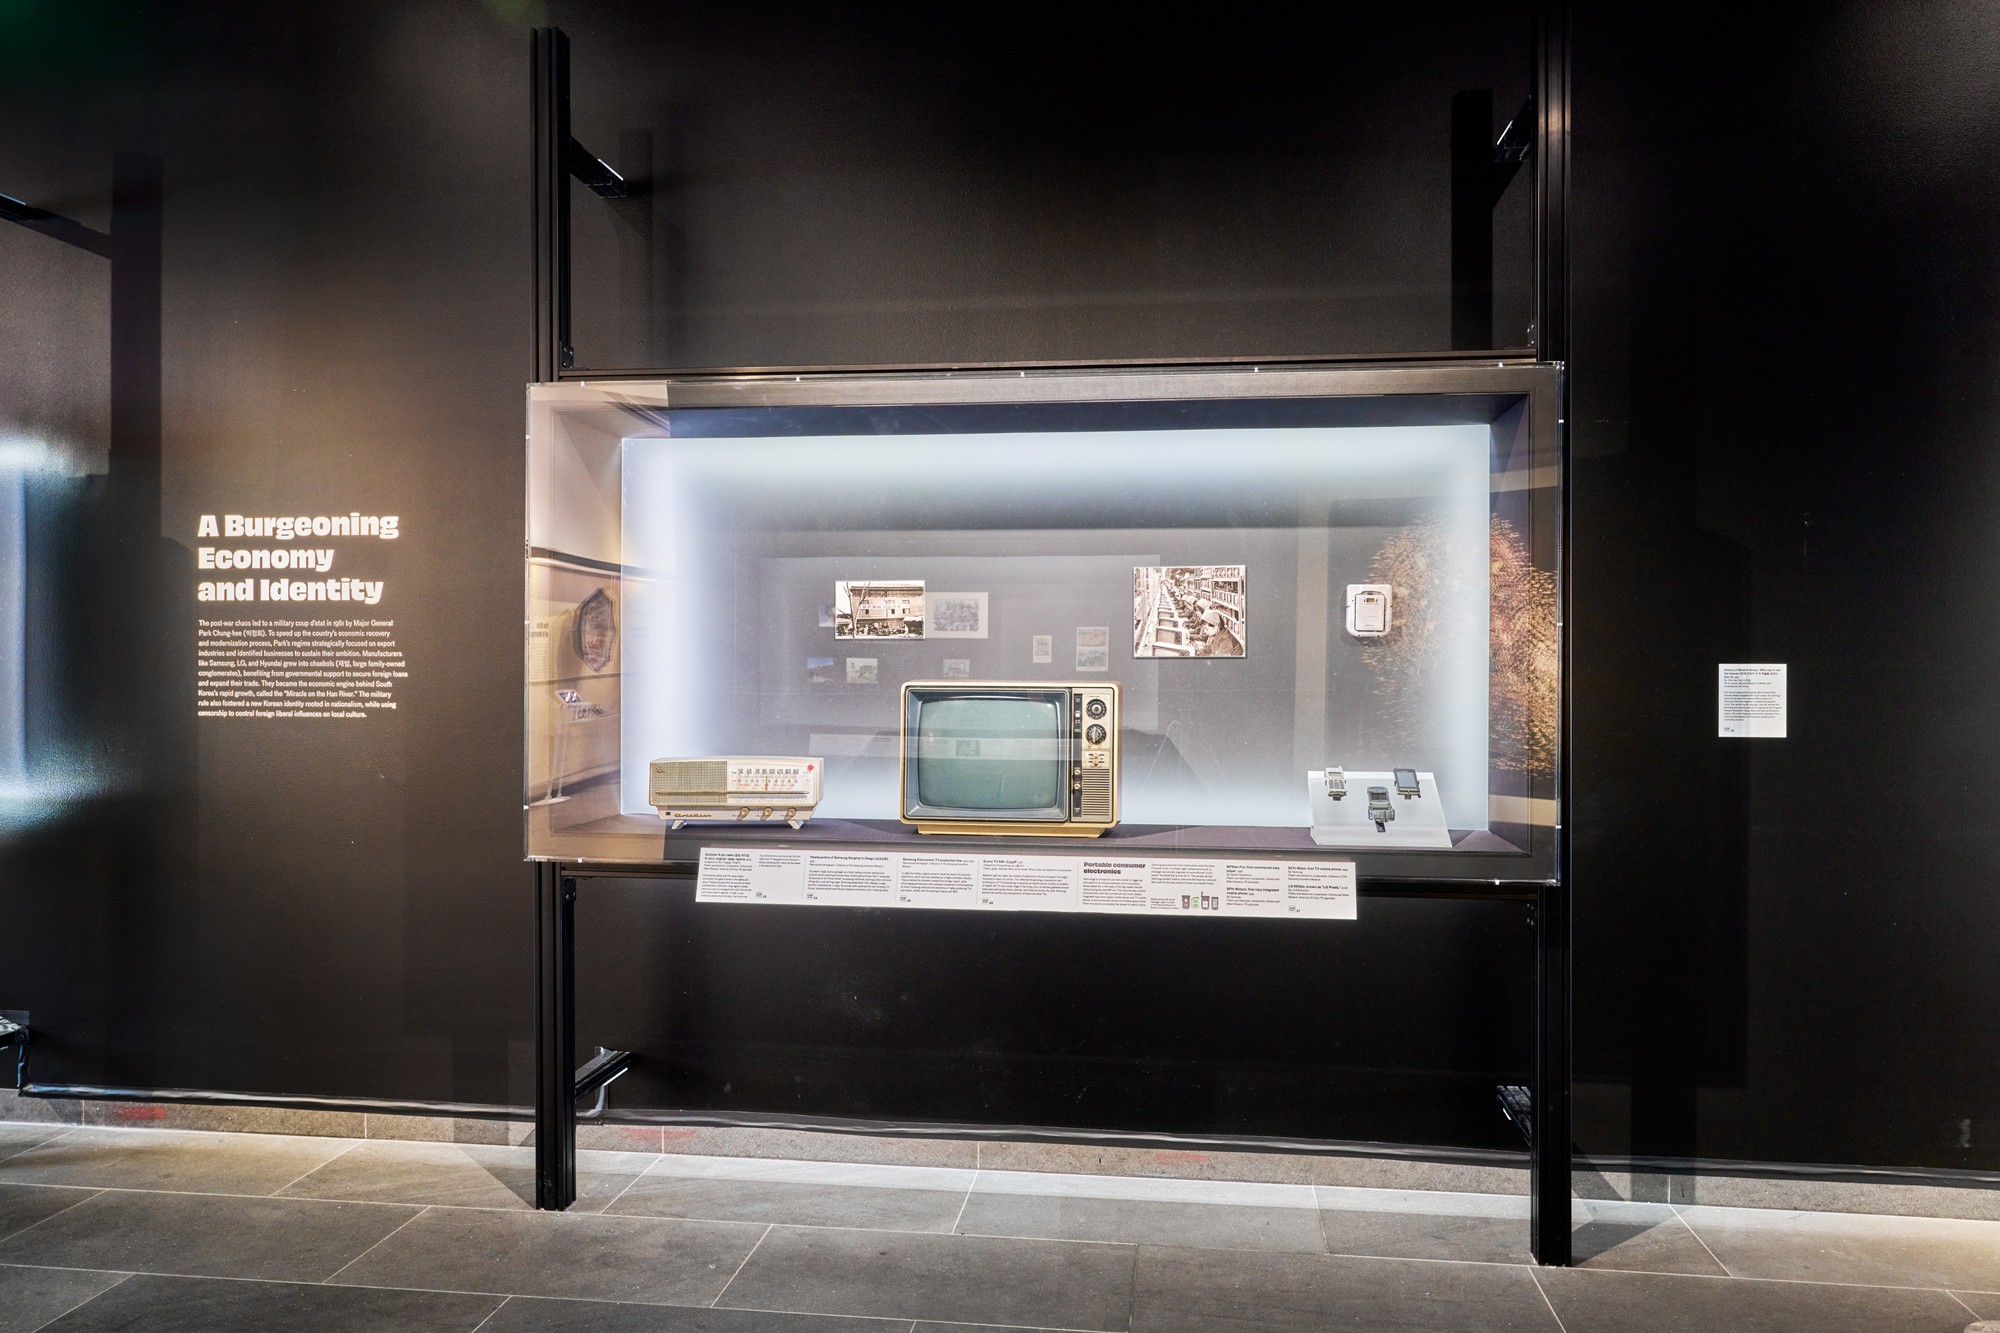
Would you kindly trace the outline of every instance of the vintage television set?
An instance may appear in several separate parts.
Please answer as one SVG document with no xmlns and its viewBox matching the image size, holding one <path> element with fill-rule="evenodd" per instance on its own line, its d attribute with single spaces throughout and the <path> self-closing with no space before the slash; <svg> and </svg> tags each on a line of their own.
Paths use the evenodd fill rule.
<svg viewBox="0 0 2000 1333">
<path fill-rule="evenodd" d="M 914 681 L 902 687 L 900 819 L 923 833 L 1096 837 L 1117 824 L 1121 709 L 1118 683 Z"/>
</svg>

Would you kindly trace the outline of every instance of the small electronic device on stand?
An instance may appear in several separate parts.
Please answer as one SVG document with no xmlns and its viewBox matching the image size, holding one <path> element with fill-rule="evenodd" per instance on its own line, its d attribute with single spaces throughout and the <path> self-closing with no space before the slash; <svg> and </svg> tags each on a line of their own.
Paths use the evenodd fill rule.
<svg viewBox="0 0 2000 1333">
<path fill-rule="evenodd" d="M 1434 774 L 1405 768 L 1382 772 L 1347 771 L 1337 765 L 1307 773 L 1307 791 L 1312 813 L 1311 837 L 1315 844 L 1328 847 L 1429 849 L 1453 846 Z M 1345 799 L 1353 788 L 1361 789 L 1354 800 Z"/>
</svg>

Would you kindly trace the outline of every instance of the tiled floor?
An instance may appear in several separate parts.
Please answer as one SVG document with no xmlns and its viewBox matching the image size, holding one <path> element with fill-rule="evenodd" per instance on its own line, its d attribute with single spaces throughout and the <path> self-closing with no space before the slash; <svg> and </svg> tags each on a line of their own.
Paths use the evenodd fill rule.
<svg viewBox="0 0 2000 1333">
<path fill-rule="evenodd" d="M 1578 1200 L 1574 1218 L 1578 1268 L 1550 1271 L 1527 1261 L 1526 1199 L 1510 1196 L 607 1152 L 579 1153 L 580 1202 L 565 1216 L 530 1209 L 532 1150 L 499 1146 L 0 1124 L 0 1333 L 40 1330 L 325 1330 L 670 1333 L 932 1333 L 1004 1328 L 1190 1333 L 1262 1330 L 1797 1330 L 1815 1333 L 1955 1333 L 1977 1317 L 2000 1318 L 2000 1222 Z"/>
</svg>

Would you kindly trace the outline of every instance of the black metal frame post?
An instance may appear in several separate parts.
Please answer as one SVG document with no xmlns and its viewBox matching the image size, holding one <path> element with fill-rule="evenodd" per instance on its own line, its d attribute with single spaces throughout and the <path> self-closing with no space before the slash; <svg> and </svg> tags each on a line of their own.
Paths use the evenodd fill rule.
<svg viewBox="0 0 2000 1333">
<path fill-rule="evenodd" d="M 1569 551 L 1569 506 L 1563 508 L 1559 571 L 1564 622 L 1559 628 L 1564 684 L 1561 697 L 1557 808 L 1560 812 L 1555 880 L 1544 889 L 1537 914 L 1536 1023 L 1532 1094 L 1531 1193 L 1531 1251 L 1540 1264 L 1565 1267 L 1571 1263 L 1572 1121 L 1571 939 L 1572 917 L 1569 844 L 1570 768 Z M 1569 354 L 1569 259 L 1566 218 L 1570 168 L 1569 23 L 1567 0 L 1540 0 L 1537 11 L 1536 111 L 1536 343 L 1538 360 L 1566 366 Z M 1563 375 L 1557 393 L 1561 423 L 1560 481 L 1567 488 L 1569 463 L 1568 374 Z"/>
<path fill-rule="evenodd" d="M 569 42 L 561 29 L 536 29 L 531 36 L 531 109 L 533 125 L 533 181 L 534 271 L 536 312 L 533 349 L 535 382 L 554 383 L 573 362 L 570 320 L 570 149 Z"/>
<path fill-rule="evenodd" d="M 575 1201 L 575 987 L 574 920 L 575 882 L 558 862 L 534 862 L 537 921 L 537 999 L 535 1128 L 536 1208 L 561 1212 Z"/>
</svg>

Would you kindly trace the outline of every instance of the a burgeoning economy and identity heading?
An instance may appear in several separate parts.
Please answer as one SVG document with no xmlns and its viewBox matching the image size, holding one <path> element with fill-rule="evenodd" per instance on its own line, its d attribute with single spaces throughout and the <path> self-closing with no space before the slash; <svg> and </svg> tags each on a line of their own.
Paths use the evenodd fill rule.
<svg viewBox="0 0 2000 1333">
<path fill-rule="evenodd" d="M 323 577 L 332 572 L 336 559 L 335 549 L 315 547 L 250 547 L 196 546 L 198 570 L 289 571 L 302 577 L 247 576 L 198 582 L 195 598 L 200 602 L 356 602 L 374 606 L 382 600 L 387 583 L 348 577 Z M 394 540 L 400 536 L 399 516 L 351 514 L 339 515 L 259 516 L 201 515 L 196 538 L 244 538 L 285 542 L 323 537 L 359 537 Z"/>
</svg>

